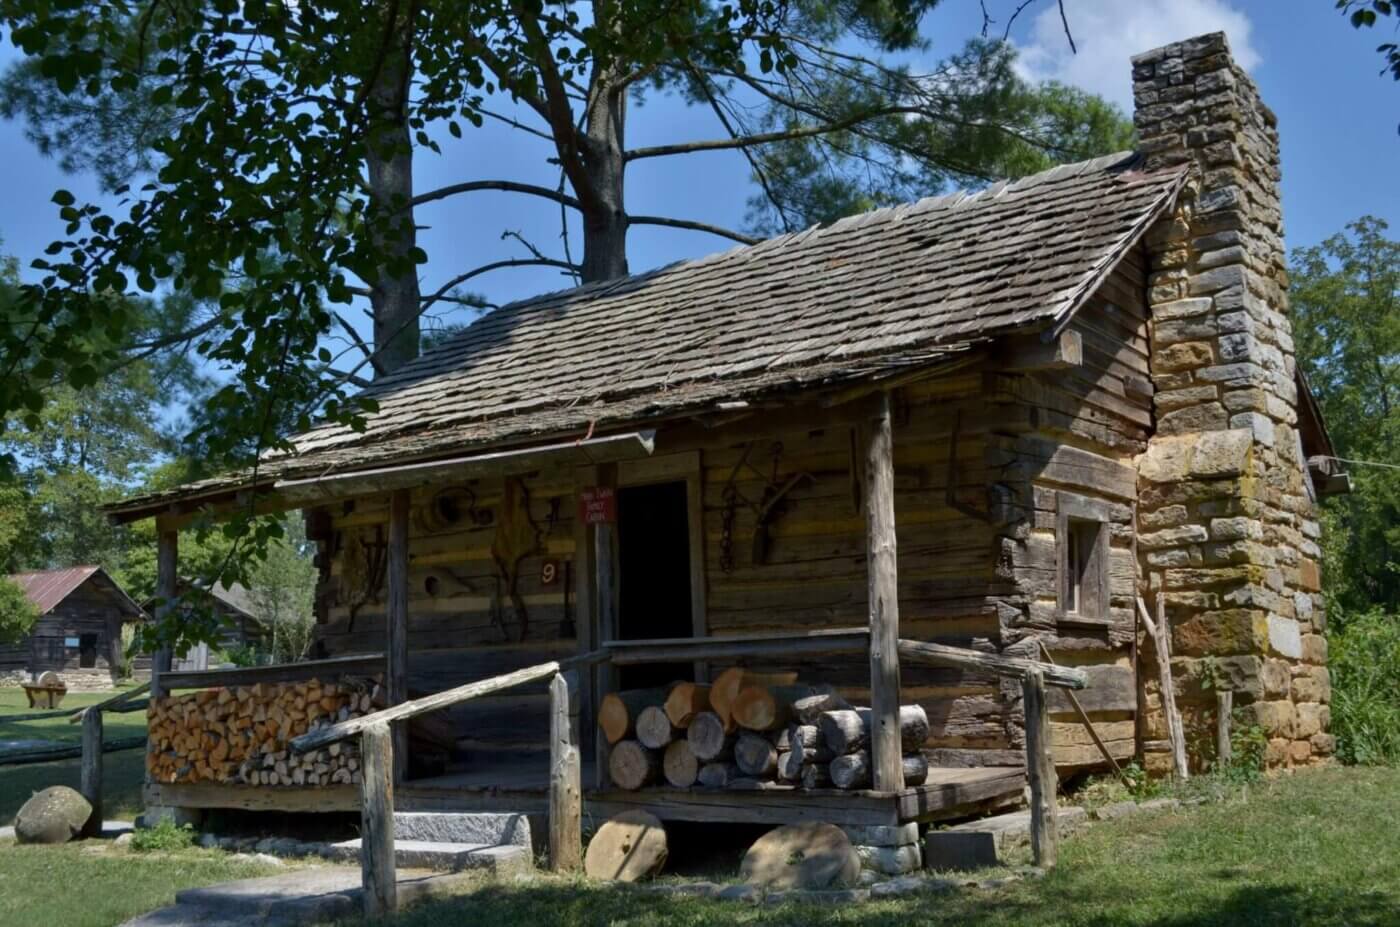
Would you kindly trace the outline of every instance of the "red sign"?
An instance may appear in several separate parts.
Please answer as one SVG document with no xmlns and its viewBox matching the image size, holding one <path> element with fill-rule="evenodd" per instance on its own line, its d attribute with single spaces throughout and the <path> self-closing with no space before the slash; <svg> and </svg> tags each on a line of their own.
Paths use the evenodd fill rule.
<svg viewBox="0 0 1400 927">
<path fill-rule="evenodd" d="M 579 497 L 579 518 L 584 524 L 591 525 L 616 523 L 616 491 L 610 487 L 591 487 L 581 490 Z"/>
</svg>

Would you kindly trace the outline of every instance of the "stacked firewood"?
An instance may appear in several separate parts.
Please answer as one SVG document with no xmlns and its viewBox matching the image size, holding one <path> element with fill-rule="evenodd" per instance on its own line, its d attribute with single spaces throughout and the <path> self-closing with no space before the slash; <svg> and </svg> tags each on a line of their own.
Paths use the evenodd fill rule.
<svg viewBox="0 0 1400 927">
<path fill-rule="evenodd" d="M 663 781 L 675 787 L 755 788 L 770 783 L 802 788 L 871 788 L 870 709 L 852 707 L 829 686 L 798 684 L 796 673 L 760 673 L 736 667 L 721 674 L 711 686 L 681 681 L 664 688 L 622 691 L 605 696 L 599 708 L 599 726 L 611 746 L 608 763 L 610 778 L 617 787 L 632 790 Z M 919 749 L 928 736 L 928 719 L 922 707 L 915 705 L 900 708 L 900 728 L 906 785 L 920 785 L 927 779 L 927 763 Z"/>
<path fill-rule="evenodd" d="M 361 779 L 358 749 L 352 741 L 304 754 L 292 753 L 288 741 L 317 728 L 373 712 L 380 701 L 378 687 L 366 679 L 329 682 L 314 680 L 211 689 L 152 700 L 148 712 L 148 738 L 147 771 L 151 781 L 166 783 L 204 782 L 266 786 L 319 786 L 356 783 Z"/>
</svg>

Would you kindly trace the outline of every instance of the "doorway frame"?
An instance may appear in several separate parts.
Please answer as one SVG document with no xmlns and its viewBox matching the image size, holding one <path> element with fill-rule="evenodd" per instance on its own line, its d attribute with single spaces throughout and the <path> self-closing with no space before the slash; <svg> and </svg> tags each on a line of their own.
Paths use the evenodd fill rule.
<svg viewBox="0 0 1400 927">
<path fill-rule="evenodd" d="M 684 482 L 686 489 L 686 499 L 691 610 L 691 636 L 695 638 L 706 637 L 708 632 L 704 538 L 703 475 L 701 453 L 698 449 L 644 459 L 618 462 L 617 489 L 666 483 Z M 709 682 L 707 663 L 696 661 L 694 668 L 696 682 Z"/>
</svg>

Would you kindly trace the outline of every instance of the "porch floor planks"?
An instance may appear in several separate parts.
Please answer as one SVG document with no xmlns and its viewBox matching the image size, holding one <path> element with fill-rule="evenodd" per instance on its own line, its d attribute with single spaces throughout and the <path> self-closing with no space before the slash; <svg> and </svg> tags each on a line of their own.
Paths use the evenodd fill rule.
<svg viewBox="0 0 1400 927">
<path fill-rule="evenodd" d="M 720 789 L 652 787 L 638 791 L 585 789 L 583 815 L 596 823 L 628 808 L 646 810 L 663 820 L 732 823 L 790 823 L 807 819 L 849 826 L 887 825 L 975 810 L 977 805 L 1018 800 L 1026 783 L 1025 771 L 1017 767 L 934 768 L 925 784 L 889 794 L 865 790 L 804 790 L 776 783 L 753 789 Z M 544 815 L 548 809 L 548 762 L 543 758 L 488 764 L 431 778 L 411 780 L 395 788 L 395 807 L 401 810 L 506 811 Z M 284 811 L 350 811 L 358 809 L 358 792 L 348 787 L 338 790 L 205 785 L 147 785 L 147 802 L 169 806 Z M 586 767 L 583 782 L 592 781 Z"/>
</svg>

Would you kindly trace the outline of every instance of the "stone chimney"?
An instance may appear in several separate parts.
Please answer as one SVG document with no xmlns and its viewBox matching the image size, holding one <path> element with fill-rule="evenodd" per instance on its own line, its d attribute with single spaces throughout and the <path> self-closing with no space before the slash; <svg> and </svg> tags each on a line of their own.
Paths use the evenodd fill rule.
<svg viewBox="0 0 1400 927">
<path fill-rule="evenodd" d="M 1213 762 L 1217 691 L 1229 688 L 1247 723 L 1265 731 L 1269 766 L 1305 765 L 1331 755 L 1324 619 L 1320 590 L 1317 510 L 1297 426 L 1298 389 L 1289 317 L 1279 189 L 1280 170 L 1276 117 L 1261 101 L 1253 80 L 1234 62 L 1224 33 L 1212 33 L 1157 49 L 1133 58 L 1135 123 L 1148 170 L 1187 162 L 1193 175 L 1176 208 L 1148 234 L 1151 359 L 1157 432 L 1139 461 L 1139 557 L 1150 598 L 1163 594 L 1172 635 L 1174 676 L 1195 765 Z M 1144 671 L 1143 759 L 1152 770 L 1169 768 L 1165 729 L 1153 674 Z"/>
</svg>

